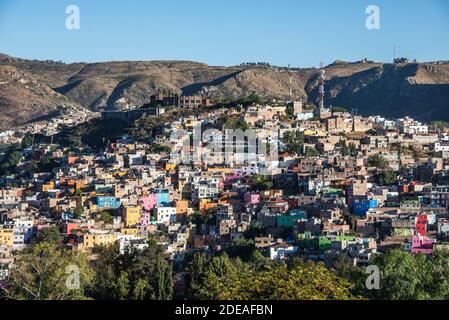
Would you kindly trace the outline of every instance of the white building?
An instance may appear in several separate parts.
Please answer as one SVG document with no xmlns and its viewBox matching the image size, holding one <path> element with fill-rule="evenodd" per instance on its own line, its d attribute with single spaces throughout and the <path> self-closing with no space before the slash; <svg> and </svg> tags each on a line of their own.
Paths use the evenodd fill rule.
<svg viewBox="0 0 449 320">
<path fill-rule="evenodd" d="M 435 152 L 449 152 L 449 142 L 437 142 L 436 144 L 435 142 L 434 148 Z"/>
<path fill-rule="evenodd" d="M 176 208 L 172 207 L 157 207 L 155 211 L 157 223 L 162 224 L 176 223 Z"/>
<path fill-rule="evenodd" d="M 270 259 L 273 260 L 282 260 L 286 259 L 289 255 L 296 253 L 298 251 L 298 247 L 286 244 L 277 244 L 271 247 L 270 248 Z"/>
<path fill-rule="evenodd" d="M 143 250 L 148 247 L 148 243 L 145 238 L 141 238 L 137 237 L 134 235 L 125 235 L 119 234 L 121 235 L 116 236 L 120 246 L 120 254 L 124 254 L 127 249 L 129 249 L 134 248 L 139 250 Z"/>
</svg>

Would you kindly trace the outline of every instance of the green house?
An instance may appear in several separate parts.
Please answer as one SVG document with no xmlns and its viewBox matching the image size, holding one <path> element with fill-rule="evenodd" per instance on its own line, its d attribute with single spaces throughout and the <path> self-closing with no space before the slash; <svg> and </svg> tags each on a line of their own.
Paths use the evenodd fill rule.
<svg viewBox="0 0 449 320">
<path fill-rule="evenodd" d="M 291 210 L 288 215 L 280 215 L 276 217 L 276 226 L 282 228 L 289 228 L 293 227 L 298 220 L 308 219 L 307 218 L 307 214 L 305 211 L 299 210 Z"/>
<path fill-rule="evenodd" d="M 299 247 L 305 249 L 309 249 L 326 251 L 331 249 L 331 240 L 330 240 L 326 237 L 322 236 L 316 237 L 311 237 L 309 232 L 309 234 L 304 234 L 298 235 L 298 239 L 297 242 Z"/>
<path fill-rule="evenodd" d="M 276 219 L 276 226 L 282 228 L 290 228 L 294 226 L 297 220 L 298 222 L 299 218 L 295 216 L 285 215 L 287 216 L 277 216 Z"/>
</svg>

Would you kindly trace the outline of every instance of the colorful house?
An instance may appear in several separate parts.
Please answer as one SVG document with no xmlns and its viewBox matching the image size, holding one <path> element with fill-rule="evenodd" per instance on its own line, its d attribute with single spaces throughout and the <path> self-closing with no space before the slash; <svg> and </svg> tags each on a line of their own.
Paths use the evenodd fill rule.
<svg viewBox="0 0 449 320">
<path fill-rule="evenodd" d="M 307 214 L 304 210 L 294 209 L 296 210 L 292 210 L 288 213 L 292 216 L 298 217 L 300 219 L 307 219 Z"/>
<path fill-rule="evenodd" d="M 0 229 L 0 245 L 5 245 L 12 248 L 14 239 L 14 234 L 13 229 Z"/>
<path fill-rule="evenodd" d="M 427 232 L 428 219 L 426 214 L 421 214 L 416 217 L 416 232 L 421 236 L 426 236 Z"/>
<path fill-rule="evenodd" d="M 310 232 L 306 232 L 306 233 L 298 235 L 297 243 L 299 248 L 305 249 L 320 250 L 324 251 L 332 249 L 331 248 L 331 240 L 330 240 L 326 237 L 322 236 L 316 237 L 312 237 Z"/>
<path fill-rule="evenodd" d="M 97 199 L 97 204 L 98 208 L 113 208 L 115 209 L 120 207 L 120 200 L 117 200 L 116 197 L 110 196 L 98 196 Z"/>
<path fill-rule="evenodd" d="M 157 201 L 157 206 L 164 206 L 170 203 L 170 194 L 168 189 L 156 189 Z"/>
<path fill-rule="evenodd" d="M 158 198 L 157 194 L 151 194 L 146 196 L 145 196 L 140 199 L 140 204 L 145 211 L 149 211 L 158 205 Z"/>
<path fill-rule="evenodd" d="M 202 213 L 206 212 L 209 208 L 210 209 L 214 208 L 218 206 L 218 203 L 216 202 L 212 202 L 212 200 L 210 199 L 200 199 L 199 202 L 198 206 L 198 210 Z"/>
<path fill-rule="evenodd" d="M 93 248 L 97 246 L 108 246 L 116 242 L 117 238 L 116 234 L 108 233 L 106 234 L 84 234 L 82 238 L 82 243 L 84 248 L 89 249 Z"/>
<path fill-rule="evenodd" d="M 293 210 L 287 215 L 280 215 L 276 216 L 276 226 L 282 228 L 289 228 L 293 227 L 298 220 L 301 220 L 306 219 L 307 213 L 301 210 Z"/>
<path fill-rule="evenodd" d="M 95 186 L 95 191 L 97 195 L 103 195 L 112 194 L 114 191 L 114 187 L 113 185 L 97 184 Z"/>
<path fill-rule="evenodd" d="M 374 199 L 370 199 L 372 200 L 367 200 L 355 201 L 353 205 L 353 210 L 355 215 L 358 216 L 365 216 L 368 211 L 373 208 L 377 208 L 378 206 L 378 201 Z"/>
<path fill-rule="evenodd" d="M 172 171 L 176 169 L 176 164 L 170 163 L 166 163 L 165 168 L 166 171 Z"/>
<path fill-rule="evenodd" d="M 124 207 L 123 210 L 123 216 L 125 224 L 126 227 L 138 225 L 140 223 L 141 213 L 140 207 Z"/>
<path fill-rule="evenodd" d="M 150 212 L 146 211 L 142 211 L 140 217 L 140 225 L 145 226 L 147 226 L 151 224 L 151 220 L 152 216 L 151 216 Z"/>
<path fill-rule="evenodd" d="M 422 253 L 427 254 L 431 254 L 433 253 L 433 249 L 436 241 L 435 239 L 431 239 L 425 236 L 415 236 L 412 238 L 411 251 L 414 254 Z"/>
<path fill-rule="evenodd" d="M 63 224 L 62 228 L 62 232 L 66 234 L 71 234 L 72 231 L 78 229 L 79 227 L 77 223 L 69 223 L 67 222 Z"/>
<path fill-rule="evenodd" d="M 187 200 L 176 200 L 175 202 L 176 212 L 177 216 L 187 216 L 189 207 L 189 201 Z"/>
<path fill-rule="evenodd" d="M 254 204 L 254 205 L 259 203 L 260 201 L 260 195 L 256 193 L 249 193 L 249 192 L 244 194 L 244 203 L 247 204 Z"/>
</svg>

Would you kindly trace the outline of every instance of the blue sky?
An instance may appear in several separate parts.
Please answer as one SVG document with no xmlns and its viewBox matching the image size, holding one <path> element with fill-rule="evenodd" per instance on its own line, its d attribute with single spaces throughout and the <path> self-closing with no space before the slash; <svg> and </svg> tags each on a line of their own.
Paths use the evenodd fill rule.
<svg viewBox="0 0 449 320">
<path fill-rule="evenodd" d="M 422 61 L 449 59 L 449 0 L 323 0 L 319 1 L 287 0 L 128 0 L 0 0 L 0 52 L 24 58 L 61 60 L 66 62 L 83 61 L 89 62 L 115 60 L 191 60 L 204 62 L 213 65 L 233 65 L 248 61 L 261 61 L 284 66 L 316 66 L 321 60 L 330 63 L 336 59 L 347 60 L 358 60 L 364 57 L 378 61 L 392 61 L 394 45 L 400 46 L 399 52 L 404 56 Z M 381 30 L 368 30 L 365 26 L 366 15 L 365 8 L 372 3 L 380 8 Z M 80 30 L 65 29 L 66 7 L 72 3 L 80 7 Z"/>
</svg>

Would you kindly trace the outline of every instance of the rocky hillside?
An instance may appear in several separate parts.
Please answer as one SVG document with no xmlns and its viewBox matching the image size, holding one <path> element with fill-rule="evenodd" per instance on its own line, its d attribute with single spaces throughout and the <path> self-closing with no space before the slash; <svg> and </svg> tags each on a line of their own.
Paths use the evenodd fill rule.
<svg viewBox="0 0 449 320">
<path fill-rule="evenodd" d="M 59 94 L 43 82 L 30 75 L 30 74 L 12 66 L 4 66 L 0 65 L 0 130 L 17 125 L 21 125 L 29 121 L 40 119 L 58 113 L 62 106 L 76 108 L 80 108 L 77 104 L 63 95 Z"/>
<path fill-rule="evenodd" d="M 359 113 L 366 115 L 380 114 L 392 117 L 398 117 L 409 115 L 425 121 L 434 120 L 449 120 L 449 63 L 443 64 L 436 64 L 432 63 L 420 64 L 384 64 L 346 76 L 332 76 L 326 84 L 327 93 L 326 95 L 327 103 L 336 106 L 345 106 L 350 109 L 358 109 Z M 316 99 L 318 93 L 316 87 L 310 86 L 308 90 L 310 100 Z"/>
<path fill-rule="evenodd" d="M 81 106 L 93 110 L 112 109 L 122 105 L 139 105 L 147 102 L 153 93 L 163 91 L 189 95 L 201 92 L 211 97 L 238 97 L 254 92 L 266 98 L 295 99 L 303 99 L 315 104 L 317 97 L 318 73 L 314 68 L 305 69 L 279 70 L 275 68 L 247 67 L 216 67 L 189 61 L 111 62 L 88 64 L 84 63 L 66 64 L 50 61 L 40 61 L 20 59 L 0 54 L 0 129 L 23 123 L 47 114 L 60 105 Z M 326 84 L 326 103 L 335 106 L 343 106 L 348 109 L 357 108 L 361 114 L 379 114 L 395 117 L 409 115 L 425 120 L 441 119 L 449 121 L 449 113 L 445 111 L 449 104 L 449 64 L 412 64 L 350 63 L 339 61 L 326 67 L 328 80 Z"/>
</svg>

